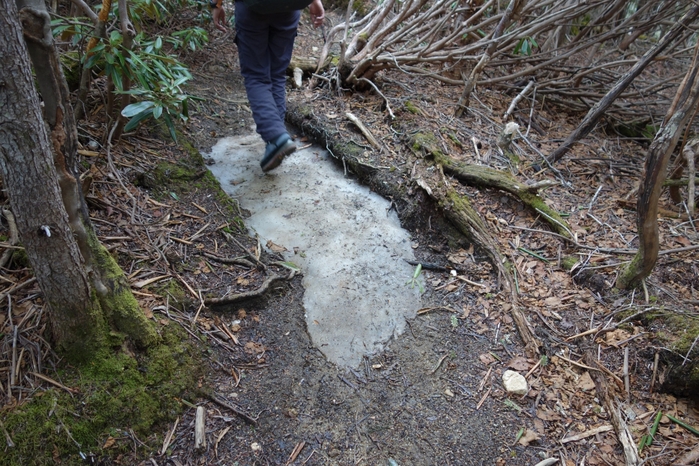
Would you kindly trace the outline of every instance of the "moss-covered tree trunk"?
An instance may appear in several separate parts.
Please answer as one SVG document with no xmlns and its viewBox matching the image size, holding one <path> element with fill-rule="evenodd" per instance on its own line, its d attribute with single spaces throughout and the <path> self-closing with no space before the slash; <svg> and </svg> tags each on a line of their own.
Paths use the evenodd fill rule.
<svg viewBox="0 0 699 466">
<path fill-rule="evenodd" d="M 696 45 L 692 63 L 677 91 L 676 95 L 661 127 L 651 145 L 646 159 L 644 177 L 637 202 L 637 225 L 639 237 L 639 249 L 631 263 L 620 272 L 616 284 L 619 288 L 624 289 L 635 286 L 650 274 L 657 260 L 659 248 L 659 238 L 657 218 L 659 197 L 666 177 L 669 160 L 685 128 L 695 114 L 699 99 L 699 44 Z"/>
<path fill-rule="evenodd" d="M 6 65 L 0 70 L 1 94 L 0 132 L 1 168 L 18 226 L 21 241 L 24 245 L 40 286 L 51 309 L 52 330 L 58 348 L 72 361 L 86 360 L 106 343 L 106 333 L 110 327 L 125 333 L 138 345 L 148 345 L 156 340 L 157 334 L 140 309 L 118 265 L 99 242 L 90 221 L 85 201 L 75 175 L 77 142 L 77 132 L 66 85 L 52 40 L 49 17 L 41 0 L 19 0 L 19 13 L 12 0 L 1 0 L 5 12 L 0 25 L 0 56 Z M 33 83 L 27 48 L 30 50 L 45 107 L 45 117 L 50 133 L 46 129 L 40 110 L 39 98 Z"/>
</svg>

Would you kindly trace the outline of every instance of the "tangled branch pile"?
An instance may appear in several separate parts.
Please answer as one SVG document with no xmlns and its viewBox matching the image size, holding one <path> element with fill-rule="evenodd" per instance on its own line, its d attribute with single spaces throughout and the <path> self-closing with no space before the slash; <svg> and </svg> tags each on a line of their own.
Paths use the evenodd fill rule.
<svg viewBox="0 0 699 466">
<path fill-rule="evenodd" d="M 504 4 L 495 0 L 437 0 L 381 1 L 364 17 L 356 19 L 350 1 L 344 21 L 330 29 L 319 63 L 324 64 L 329 56 L 337 55 L 336 65 L 328 73 L 338 86 L 360 86 L 383 69 L 398 69 L 406 73 L 431 77 L 445 84 L 465 87 L 482 86 L 504 89 L 523 89 L 534 79 L 536 94 L 571 110 L 586 111 L 622 76 L 639 60 L 641 55 L 664 35 L 691 6 L 691 1 L 559 0 L 513 0 Z M 670 102 L 673 90 L 680 81 L 691 58 L 692 45 L 696 40 L 694 28 L 687 28 L 614 103 L 609 113 L 618 120 L 628 124 L 657 126 Z"/>
</svg>

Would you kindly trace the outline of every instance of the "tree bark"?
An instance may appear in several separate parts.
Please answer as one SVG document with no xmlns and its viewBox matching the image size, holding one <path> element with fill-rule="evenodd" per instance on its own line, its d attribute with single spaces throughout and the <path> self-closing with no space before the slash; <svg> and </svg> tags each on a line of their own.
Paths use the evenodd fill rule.
<svg viewBox="0 0 699 466">
<path fill-rule="evenodd" d="M 650 274 L 657 260 L 659 247 L 657 218 L 659 197 L 666 177 L 669 160 L 685 128 L 692 118 L 699 101 L 699 43 L 695 47 L 693 61 L 683 80 L 667 113 L 665 120 L 653 141 L 649 150 L 645 165 L 645 173 L 638 199 L 637 210 L 637 225 L 639 237 L 639 249 L 631 263 L 621 271 L 616 283 L 619 288 L 624 289 L 635 286 Z"/>
<path fill-rule="evenodd" d="M 67 350 L 72 361 L 82 359 L 102 347 L 105 335 L 105 324 L 97 297 L 93 293 L 82 256 L 73 235 L 62 199 L 56 170 L 52 161 L 50 143 L 41 117 L 39 98 L 32 82 L 31 69 L 20 26 L 14 0 L 1 0 L 5 13 L 0 20 L 0 60 L 3 64 L 0 70 L 0 166 L 12 209 L 16 216 L 18 231 L 39 284 L 50 307 L 53 334 L 61 349 Z"/>
<path fill-rule="evenodd" d="M 436 163 L 440 164 L 446 172 L 450 174 L 463 183 L 477 187 L 495 188 L 509 193 L 519 198 L 523 203 L 544 216 L 546 220 L 557 233 L 572 240 L 571 230 L 564 219 L 553 209 L 547 205 L 537 193 L 537 188 L 528 186 L 518 181 L 508 173 L 483 166 L 463 163 L 455 160 L 438 151 L 432 153 Z M 551 182 L 539 185 L 538 188 L 550 186 Z"/>
<path fill-rule="evenodd" d="M 0 0 L 10 14 L 3 18 L 0 54 L 11 65 L 0 71 L 2 110 L 0 121 L 1 169 L 17 221 L 19 232 L 41 288 L 50 307 L 54 340 L 67 358 L 76 362 L 94 356 L 105 341 L 108 326 L 125 333 L 138 345 L 145 346 L 157 340 L 157 334 L 140 309 L 120 268 L 100 243 L 89 219 L 89 213 L 77 179 L 77 131 L 66 84 L 52 39 L 49 17 L 41 0 L 17 0 L 22 7 L 18 13 L 12 0 Z M 33 84 L 27 47 L 36 66 L 37 81 L 41 90 L 50 134 L 46 131 L 40 111 L 39 98 Z M 18 16 L 22 21 L 27 48 L 23 40 Z"/>
</svg>

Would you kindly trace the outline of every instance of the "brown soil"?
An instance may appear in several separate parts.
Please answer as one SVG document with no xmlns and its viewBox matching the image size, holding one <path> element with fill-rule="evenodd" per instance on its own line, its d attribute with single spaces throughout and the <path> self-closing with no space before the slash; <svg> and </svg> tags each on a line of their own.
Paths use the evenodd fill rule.
<svg viewBox="0 0 699 466">
<path fill-rule="evenodd" d="M 264 368 L 247 370 L 237 386 L 227 372 L 246 360 L 244 349 L 217 352 L 216 389 L 260 418 L 255 430 L 214 405 L 207 406 L 214 419 L 210 427 L 213 439 L 226 432 L 218 444 L 218 461 L 245 464 L 392 464 L 513 464 L 532 464 L 555 455 L 568 464 L 622 464 L 623 454 L 614 430 L 562 445 L 557 441 L 610 423 L 608 415 L 601 406 L 589 373 L 581 359 L 586 352 L 600 355 L 600 363 L 621 377 L 624 348 L 629 347 L 631 392 L 625 419 L 638 442 L 658 409 L 678 415 L 696 424 L 699 414 L 695 404 L 650 392 L 654 355 L 664 344 L 647 338 L 642 320 L 634 319 L 622 330 L 565 341 L 570 337 L 602 324 L 640 299 L 638 294 L 614 294 L 611 290 L 619 262 L 629 258 L 570 248 L 547 232 L 549 228 L 510 195 L 451 184 L 467 195 L 493 230 L 502 252 L 516 264 L 521 301 L 544 346 L 545 362 L 527 377 L 533 388 L 525 398 L 509 396 L 502 389 L 501 375 L 508 367 L 527 374 L 538 361 L 527 358 L 508 312 L 509 304 L 481 251 L 474 250 L 443 218 L 415 181 L 429 169 L 430 162 L 410 149 L 411 136 L 418 131 L 435 134 L 446 153 L 458 159 L 516 171 L 522 180 L 559 179 L 573 186 L 558 186 L 545 191 L 546 202 L 565 214 L 580 242 L 602 248 L 634 248 L 635 213 L 617 206 L 616 199 L 631 192 L 641 174 L 645 151 L 636 142 L 600 133 L 578 147 L 558 166 L 560 178 L 541 170 L 542 160 L 523 140 L 516 143 L 521 162 L 517 171 L 499 156 L 494 145 L 502 115 L 513 97 L 480 89 L 472 113 L 459 121 L 450 117 L 459 90 L 411 75 L 385 72 L 376 79 L 397 118 L 390 120 L 384 99 L 374 93 L 338 93 L 324 86 L 289 91 L 289 117 L 299 130 L 297 138 L 310 137 L 333 150 L 341 166 L 393 201 L 403 223 L 413 234 L 419 260 L 467 271 L 459 275 L 488 286 L 484 290 L 441 272 L 427 272 L 426 312 L 410 322 L 410 330 L 391 344 L 388 352 L 368 359 L 357 371 L 344 372 L 328 364 L 310 342 L 304 328 L 300 285 L 295 281 L 280 287 L 262 300 L 222 310 L 225 319 L 242 307 L 248 312 L 239 337 L 241 344 L 252 341 L 264 346 Z M 238 73 L 235 49 L 227 38 L 214 45 L 217 51 L 203 66 L 195 66 L 197 94 L 211 97 L 189 127 L 203 153 L 220 137 L 247 132 L 252 125 Z M 655 303 L 696 312 L 696 286 L 692 285 L 696 251 L 662 256 L 649 284 L 649 297 Z M 550 106 L 536 108 L 529 140 L 546 155 L 570 132 L 579 119 Z M 666 464 L 697 441 L 692 435 L 663 418 L 664 437 L 645 450 L 650 464 Z M 663 250 L 696 244 L 696 233 L 675 221 L 662 219 Z M 323 38 L 305 23 L 301 26 L 295 54 L 312 57 Z M 345 111 L 355 113 L 385 145 L 382 151 L 371 150 L 358 129 L 344 118 Z M 194 453 L 185 434 L 172 454 L 191 461 L 212 462 L 212 451 Z M 559 263 L 565 255 L 575 255 L 590 268 L 582 273 L 567 274 Z M 530 108 L 523 108 L 514 117 L 526 129 Z M 624 390 L 609 376 L 612 392 L 625 399 Z M 603 186 L 590 211 L 589 205 L 599 186 Z M 472 137 L 482 144 L 475 154 Z M 226 115 L 214 124 L 212 114 Z M 654 392 L 662 381 L 655 377 Z"/>
<path fill-rule="evenodd" d="M 185 409 L 164 456 L 158 453 L 170 424 L 146 440 L 152 454 L 138 460 L 142 465 L 369 464 L 533 465 L 545 458 L 558 457 L 565 466 L 623 464 L 623 452 L 613 429 L 561 444 L 560 440 L 610 424 L 590 374 L 603 373 L 613 394 L 626 400 L 624 417 L 637 444 L 659 410 L 699 426 L 699 408 L 693 402 L 657 392 L 663 381 L 663 367 L 653 376 L 653 355 L 664 352 L 665 342 L 652 339 L 639 316 L 617 331 L 574 337 L 588 329 L 604 325 L 645 298 L 643 292 L 615 293 L 611 290 L 619 264 L 630 256 L 574 249 L 549 233 L 549 228 L 515 199 L 503 193 L 460 186 L 452 179 L 443 180 L 468 196 L 496 236 L 501 251 L 515 266 L 522 307 L 544 345 L 541 360 L 525 354 L 509 313 L 510 304 L 486 258 L 451 227 L 415 181 L 431 172 L 431 161 L 411 149 L 411 136 L 417 132 L 432 133 L 450 156 L 517 172 L 521 180 L 553 179 L 573 184 L 549 188 L 543 197 L 567 218 L 580 243 L 601 248 L 634 248 L 635 212 L 620 207 L 615 200 L 631 193 L 641 174 L 645 151 L 634 142 L 599 133 L 574 149 L 557 167 L 560 177 L 541 170 L 542 159 L 523 141 L 516 142 L 521 161 L 517 170 L 498 154 L 495 142 L 504 112 L 513 96 L 478 89 L 471 114 L 459 120 L 450 117 L 461 90 L 415 76 L 392 72 L 380 75 L 376 80 L 397 118 L 391 122 L 383 98 L 374 93 L 337 92 L 324 86 L 289 92 L 290 120 L 298 126 L 298 139 L 310 136 L 339 151 L 339 139 L 355 150 L 349 154 L 356 177 L 393 201 L 404 225 L 412 232 L 419 260 L 459 270 L 460 279 L 447 272 L 426 271 L 425 309 L 383 353 L 369 358 L 356 370 L 344 371 L 328 363 L 311 343 L 306 330 L 299 277 L 278 282 L 258 298 L 224 306 L 200 307 L 200 300 L 256 290 L 270 273 L 287 274 L 283 267 L 226 265 L 201 253 L 255 260 L 260 246 L 237 225 L 238 206 L 225 202 L 211 186 L 195 184 L 203 163 L 179 147 L 141 129 L 115 149 L 116 160 L 138 201 L 138 214 L 163 223 L 151 231 L 129 224 L 132 202 L 98 168 L 105 160 L 92 165 L 99 194 L 92 197 L 96 227 L 103 238 L 133 237 L 138 247 L 119 239 L 109 240 L 133 282 L 173 271 L 189 295 L 175 299 L 155 284 L 138 290 L 142 305 L 162 324 L 189 327 L 196 319 L 196 336 L 209 367 L 201 386 L 256 420 L 254 425 L 209 398 L 189 400 L 207 408 L 207 447 L 194 451 L 194 409 Z M 184 133 L 204 156 L 219 137 L 250 133 L 252 124 L 231 35 L 215 35 L 206 50 L 185 57 L 196 77 L 189 92 L 205 99 L 195 105 Z M 697 314 L 697 250 L 663 255 L 648 283 L 648 302 L 669 311 L 677 309 Z M 580 119 L 538 102 L 529 139 L 545 155 L 555 148 Z M 652 465 L 667 464 L 696 445 L 697 437 L 663 417 L 656 440 L 642 455 Z M 696 232 L 680 220 L 661 219 L 661 249 L 678 248 L 699 242 Z M 158 188 L 155 165 L 164 159 L 194 171 L 169 193 Z M 509 368 L 526 375 L 532 390 L 524 397 L 507 395 L 502 386 L 502 373 Z M 323 37 L 303 19 L 296 50 L 300 56 L 312 56 Z M 385 144 L 384 151 L 374 151 L 344 115 L 348 110 L 360 117 Z M 609 373 L 621 377 L 625 348 L 629 350 L 630 394 Z M 561 260 L 571 254 L 589 268 L 583 273 L 563 271 Z M 530 111 L 522 105 L 516 118 L 526 130 Z M 267 265 L 279 259 L 262 254 L 259 260 Z M 593 353 L 599 365 L 582 360 Z M 221 232 L 227 225 L 235 240 Z M 132 464 L 125 456 L 116 462 Z"/>
</svg>

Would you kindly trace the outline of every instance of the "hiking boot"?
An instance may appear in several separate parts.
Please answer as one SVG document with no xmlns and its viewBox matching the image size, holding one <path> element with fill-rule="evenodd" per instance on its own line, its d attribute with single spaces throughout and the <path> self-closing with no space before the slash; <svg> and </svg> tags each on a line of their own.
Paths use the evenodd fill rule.
<svg viewBox="0 0 699 466">
<path fill-rule="evenodd" d="M 263 172 L 268 172 L 278 167 L 286 156 L 292 153 L 296 150 L 296 146 L 287 133 L 284 133 L 267 143 L 264 156 L 260 164 Z"/>
</svg>

